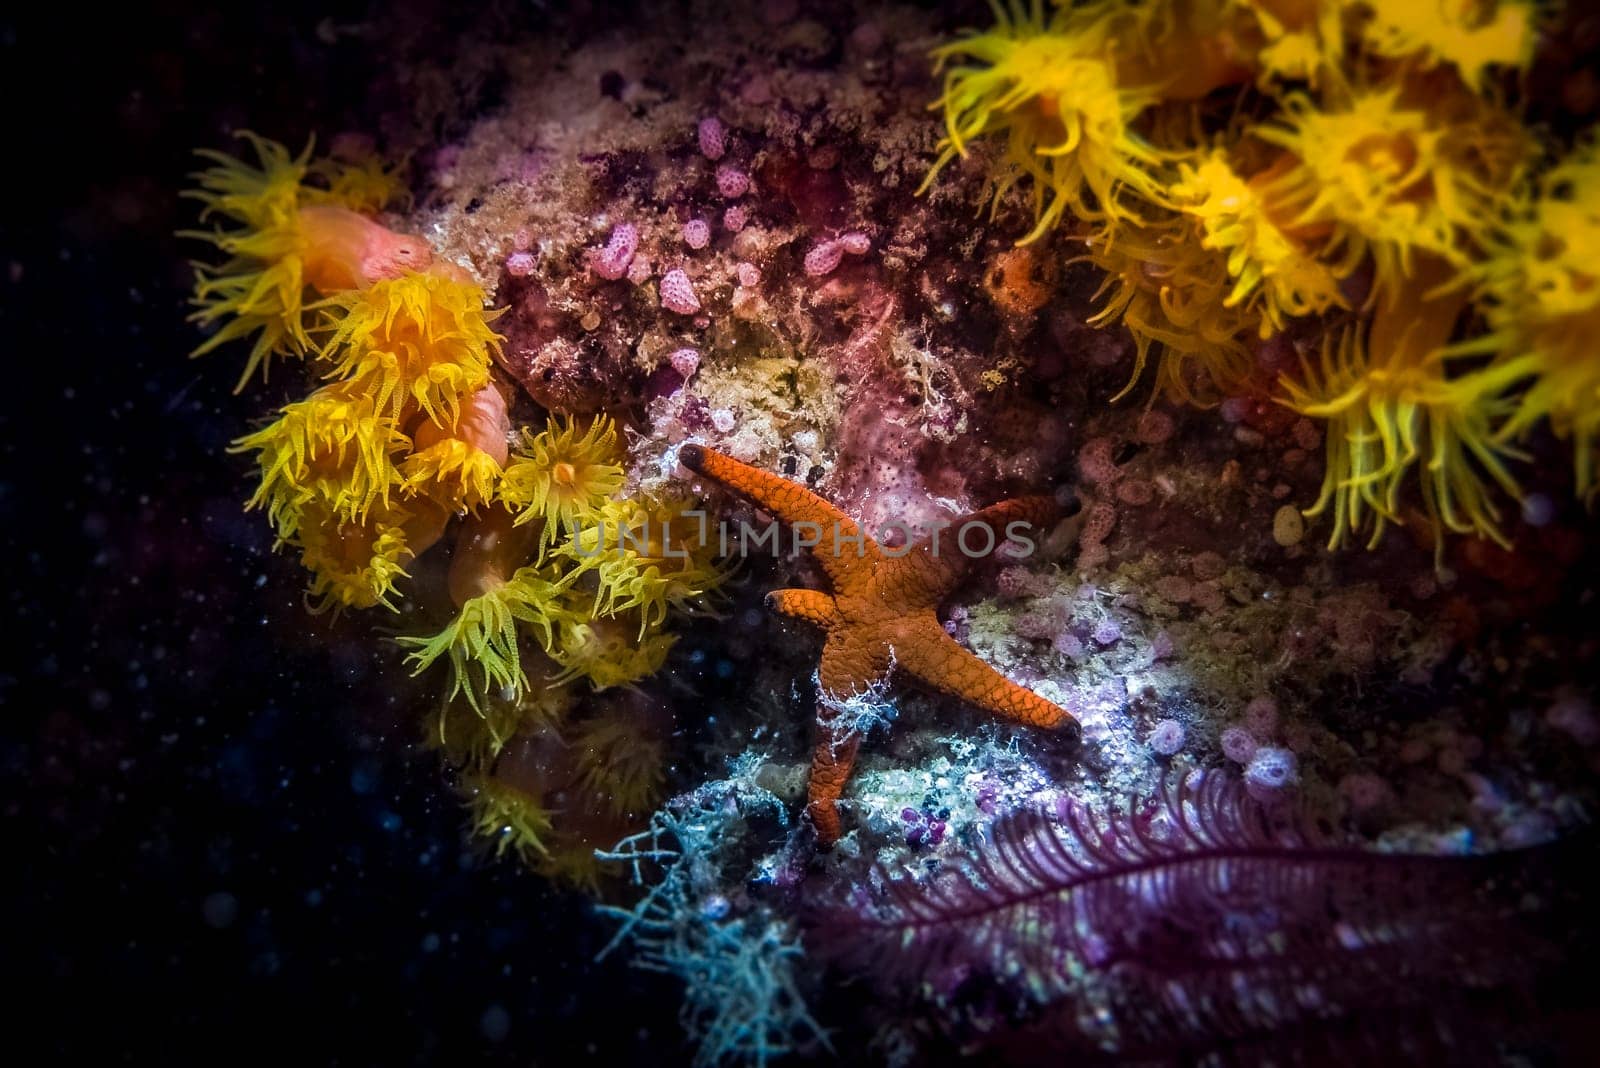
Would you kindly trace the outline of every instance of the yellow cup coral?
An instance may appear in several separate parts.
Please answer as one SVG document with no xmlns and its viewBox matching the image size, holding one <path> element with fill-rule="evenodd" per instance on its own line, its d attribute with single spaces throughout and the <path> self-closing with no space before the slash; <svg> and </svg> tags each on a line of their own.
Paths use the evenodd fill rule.
<svg viewBox="0 0 1600 1068">
<path fill-rule="evenodd" d="M 1302 414 L 1328 421 L 1324 482 L 1319 499 L 1305 514 L 1317 517 L 1331 508 L 1335 524 L 1328 544 L 1335 549 L 1350 535 L 1370 528 L 1369 547 L 1377 544 L 1387 523 L 1400 521 L 1400 489 L 1411 468 L 1420 462 L 1423 506 L 1435 526 L 1504 542 L 1492 490 L 1494 484 L 1513 497 L 1520 493 L 1507 465 L 1517 454 L 1497 442 L 1498 423 L 1507 414 L 1500 377 L 1477 369 L 1452 374 L 1444 347 L 1467 300 L 1462 292 L 1432 293 L 1433 283 L 1449 273 L 1435 261 L 1404 288 L 1391 305 L 1380 306 L 1364 346 L 1353 332 L 1325 343 L 1320 364 L 1282 381 L 1286 404 Z"/>
<path fill-rule="evenodd" d="M 579 528 L 561 552 L 581 570 L 593 570 L 598 579 L 594 614 L 611 615 L 637 610 L 641 630 L 664 623 L 671 608 L 694 614 L 710 611 L 703 602 L 726 578 L 726 571 L 716 564 L 717 541 L 709 536 L 705 514 L 694 512 L 692 500 L 673 496 L 658 498 L 646 495 L 609 501 L 599 509 L 593 521 Z"/>
<path fill-rule="evenodd" d="M 305 324 L 307 288 L 325 295 L 427 267 L 433 258 L 431 248 L 418 238 L 397 234 L 338 201 L 336 193 L 307 186 L 310 147 L 295 158 L 281 145 L 244 133 L 256 152 L 259 166 L 208 149 L 198 153 L 215 164 L 195 177 L 200 187 L 189 194 L 203 203 L 201 221 L 217 216 L 234 224 L 232 228 L 184 233 L 214 245 L 229 258 L 217 267 L 197 264 L 193 321 L 219 329 L 192 353 L 199 356 L 235 339 L 255 337 L 237 392 L 274 355 L 301 355 L 312 347 Z"/>
<path fill-rule="evenodd" d="M 509 453 L 510 421 L 504 396 L 492 382 L 465 399 L 454 419 L 444 428 L 427 419 L 420 419 L 414 433 L 414 449 L 401 464 L 402 488 L 409 495 L 425 495 L 453 512 L 471 509 L 490 500 Z"/>
<path fill-rule="evenodd" d="M 419 409 L 441 427 L 455 420 L 461 399 L 487 385 L 492 352 L 498 351 L 500 339 L 488 325 L 493 316 L 485 311 L 485 297 L 480 287 L 439 272 L 412 273 L 333 296 L 318 306 L 332 314 L 332 324 L 318 354 L 332 367 L 330 374 L 371 397 L 376 408 L 398 420 L 408 408 Z"/>
<path fill-rule="evenodd" d="M 322 388 L 305 400 L 286 405 L 278 420 L 259 431 L 237 439 L 231 451 L 255 451 L 262 479 L 245 508 L 264 508 L 281 541 L 292 537 L 300 527 L 304 511 L 315 501 L 341 520 L 362 521 L 374 503 L 389 504 L 389 491 L 400 483 L 400 474 L 394 463 L 395 455 L 411 443 L 393 424 L 375 411 L 372 400 L 341 382 Z"/>
<path fill-rule="evenodd" d="M 551 543 L 559 533 L 596 517 L 609 497 L 621 488 L 624 478 L 616 426 L 609 416 L 596 416 L 580 434 L 578 421 L 554 414 L 545 428 L 537 434 L 525 433 L 525 442 L 503 474 L 500 494 L 506 506 L 518 511 L 518 525 L 543 519 L 540 535 L 541 546 Z"/>
<path fill-rule="evenodd" d="M 940 68 L 960 60 L 945 73 L 942 95 L 932 106 L 944 112 L 946 136 L 922 189 L 926 190 L 950 161 L 967 155 L 969 143 L 980 137 L 998 137 L 1006 147 L 991 197 L 995 207 L 1019 180 L 1032 179 L 1037 224 L 1019 243 L 1032 242 L 1069 211 L 1081 218 L 1134 219 L 1140 211 L 1125 201 L 1163 202 L 1163 188 L 1153 173 L 1163 154 L 1133 129 L 1134 120 L 1158 97 L 1151 86 L 1121 84 L 1110 51 L 1111 27 L 1107 15 L 1124 10 L 1121 4 L 1097 4 L 1085 9 L 1058 8 L 1047 20 L 1039 4 L 1012 3 L 1007 9 L 995 4 L 996 26 L 986 33 L 969 35 L 933 52 Z"/>
<path fill-rule="evenodd" d="M 567 580 L 539 567 L 519 564 L 528 554 L 527 540 L 512 528 L 510 516 L 497 508 L 470 518 L 459 536 L 451 566 L 450 589 L 459 609 L 445 629 L 430 637 L 401 637 L 400 643 L 415 650 L 406 658 L 418 675 L 444 656 L 451 666 L 450 699 L 464 692 L 471 706 L 478 708 L 484 694 L 499 693 L 507 700 L 516 701 L 530 684 L 521 664 L 519 633 L 524 626 L 533 629 L 546 649 L 553 645 L 553 616 Z"/>
</svg>

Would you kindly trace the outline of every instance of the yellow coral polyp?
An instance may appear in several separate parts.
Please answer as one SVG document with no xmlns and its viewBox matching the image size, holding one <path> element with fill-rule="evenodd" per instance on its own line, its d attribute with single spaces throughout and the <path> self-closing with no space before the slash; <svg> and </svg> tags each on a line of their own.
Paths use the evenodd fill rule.
<svg viewBox="0 0 1600 1068">
<path fill-rule="evenodd" d="M 1121 10 L 1119 5 L 1100 5 L 1085 11 L 1058 10 L 1047 20 L 1039 4 L 995 6 L 997 25 L 987 33 L 970 35 L 933 52 L 939 67 L 961 60 L 945 73 L 942 96 L 931 106 L 944 112 L 946 136 L 922 189 L 928 188 L 948 162 L 967 155 L 969 143 L 981 137 L 997 137 L 1005 143 L 1004 160 L 991 197 L 996 211 L 1004 195 L 1022 179 L 1031 179 L 1037 225 L 1019 243 L 1028 244 L 1055 225 L 1068 210 L 1082 218 L 1136 219 L 1140 205 L 1127 206 L 1126 199 L 1161 204 L 1164 190 L 1152 171 L 1163 161 L 1162 153 L 1132 129 L 1135 118 L 1158 98 L 1152 88 L 1120 85 L 1114 61 L 1108 56 L 1109 16 Z"/>
<path fill-rule="evenodd" d="M 518 526 L 542 518 L 541 545 L 550 544 L 560 530 L 570 530 L 598 516 L 609 498 L 621 488 L 625 477 L 615 422 L 605 415 L 597 416 L 579 433 L 577 421 L 554 414 L 545 428 L 537 434 L 525 433 L 525 443 L 503 472 L 500 490 L 501 502 L 518 513 Z"/>
<path fill-rule="evenodd" d="M 1392 59 L 1416 58 L 1424 66 L 1447 65 L 1454 68 L 1467 85 L 1480 92 L 1486 88 L 1491 68 L 1500 67 L 1524 74 L 1532 64 L 1537 37 L 1534 5 L 1516 0 L 1360 0 L 1351 6 L 1362 11 L 1361 38 L 1370 53 Z"/>
<path fill-rule="evenodd" d="M 325 180 L 327 188 L 326 197 L 330 201 L 362 214 L 374 214 L 399 201 L 408 199 L 408 194 L 399 176 L 399 168 L 385 163 L 375 155 L 365 155 L 353 161 L 325 160 L 312 164 L 311 170 Z"/>
<path fill-rule="evenodd" d="M 331 366 L 330 375 L 344 380 L 350 389 L 370 395 L 375 406 L 398 420 L 407 408 L 420 409 L 432 421 L 443 426 L 456 418 L 462 398 L 486 386 L 493 351 L 497 351 L 501 340 L 488 325 L 484 295 L 479 286 L 435 272 L 415 272 L 331 297 L 319 306 L 334 313 L 334 322 L 319 355 Z"/>
<path fill-rule="evenodd" d="M 629 684 L 653 674 L 660 669 L 675 639 L 674 635 L 660 633 L 656 628 L 638 628 L 625 616 L 617 619 L 595 618 L 586 620 L 580 616 L 561 621 L 557 643 L 550 654 L 565 669 L 551 681 L 558 684 L 580 678 L 586 679 L 596 691 Z"/>
<path fill-rule="evenodd" d="M 521 731 L 558 731 L 572 706 L 571 692 L 565 688 L 534 686 L 511 701 L 500 694 L 487 694 L 477 708 L 454 701 L 444 701 L 432 729 L 426 732 L 425 741 L 440 750 L 453 766 L 487 767 Z"/>
<path fill-rule="evenodd" d="M 581 785 L 606 799 L 615 814 L 621 815 L 646 813 L 659 798 L 664 778 L 664 751 L 660 740 L 624 716 L 613 713 L 595 717 L 578 726 L 572 742 L 581 769 L 579 779 Z"/>
<path fill-rule="evenodd" d="M 1255 126 L 1253 135 L 1288 151 L 1294 159 L 1262 192 L 1290 217 L 1280 223 L 1301 236 L 1326 234 L 1330 270 L 1337 277 L 1346 277 L 1369 251 L 1375 268 L 1375 292 L 1390 296 L 1400 291 L 1419 254 L 1431 254 L 1461 268 L 1468 261 L 1468 232 L 1478 227 L 1494 205 L 1487 174 L 1474 173 L 1474 164 L 1487 153 L 1474 149 L 1471 159 L 1462 157 L 1472 147 L 1472 137 L 1452 128 L 1433 112 L 1402 104 L 1400 88 L 1358 92 L 1347 104 L 1330 111 L 1304 94 L 1293 94 L 1284 101 L 1284 121 Z"/>
<path fill-rule="evenodd" d="M 1549 171 L 1538 184 L 1535 194 L 1515 212 L 1505 237 L 1484 267 L 1490 336 L 1462 347 L 1467 351 L 1496 353 L 1496 372 L 1509 379 L 1524 380 L 1525 386 L 1501 434 L 1507 439 L 1523 436 L 1544 419 L 1558 437 L 1570 440 L 1573 448 L 1575 489 L 1580 496 L 1592 499 L 1600 489 L 1600 358 L 1595 343 L 1600 334 L 1600 144 L 1590 140 Z"/>
<path fill-rule="evenodd" d="M 1289 317 L 1317 315 L 1344 304 L 1337 279 L 1327 265 L 1278 225 L 1261 194 L 1234 171 L 1223 152 L 1218 150 L 1194 165 L 1180 165 L 1180 179 L 1171 189 L 1177 208 L 1201 226 L 1203 247 L 1225 253 L 1228 273 L 1235 283 L 1223 302 L 1228 307 L 1259 307 L 1261 336 L 1284 328 Z"/>
<path fill-rule="evenodd" d="M 532 628 L 546 649 L 553 643 L 552 614 L 560 598 L 563 583 L 535 566 L 522 567 L 502 584 L 464 602 L 451 622 L 442 631 L 430 637 L 400 637 L 399 643 L 415 650 L 405 658 L 419 675 L 444 656 L 452 667 L 449 700 L 464 692 L 473 709 L 481 708 L 482 695 L 498 693 L 507 701 L 516 701 L 529 689 L 529 681 L 522 666 L 519 644 L 520 625 Z"/>
<path fill-rule="evenodd" d="M 502 466 L 490 455 L 468 442 L 453 438 L 446 438 L 427 448 L 408 455 L 401 465 L 402 487 L 407 493 L 428 495 L 442 505 L 456 511 L 470 509 L 492 499 Z"/>
<path fill-rule="evenodd" d="M 215 165 L 195 176 L 200 187 L 189 194 L 203 203 L 201 222 L 217 217 L 233 224 L 230 228 L 188 232 L 184 235 L 207 241 L 229 257 L 216 267 L 197 263 L 193 321 L 217 330 L 192 353 L 198 356 L 236 339 L 255 336 L 246 366 L 236 389 L 241 389 L 259 367 L 265 376 L 272 356 L 300 356 L 314 347 L 306 326 L 308 288 L 323 294 L 356 287 L 428 266 L 432 250 L 419 239 L 395 233 L 344 205 L 332 192 L 305 184 L 308 178 L 326 166 L 308 163 L 310 148 L 293 158 L 283 146 L 246 133 L 260 164 L 253 167 L 239 159 L 205 149 L 198 154 Z"/>
<path fill-rule="evenodd" d="M 510 852 L 526 863 L 536 864 L 549 852 L 546 843 L 553 830 L 551 815 L 539 799 L 489 774 L 478 774 L 467 779 L 468 804 L 473 834 L 493 844 L 495 856 L 499 858 Z"/>
<path fill-rule="evenodd" d="M 400 508 L 379 508 L 360 520 L 344 519 L 314 506 L 305 516 L 292 542 L 300 548 L 302 566 L 313 575 L 306 594 L 308 608 L 315 614 L 348 608 L 363 609 L 381 605 L 392 610 L 397 581 L 408 576 L 405 567 L 414 554 L 405 525 L 411 516 Z"/>
<path fill-rule="evenodd" d="M 1315 517 L 1332 510 L 1334 525 L 1328 546 L 1338 549 L 1348 537 L 1370 528 L 1369 548 L 1378 544 L 1387 524 L 1401 520 L 1401 490 L 1410 471 L 1420 463 L 1419 487 L 1425 512 L 1436 527 L 1505 542 L 1494 497 L 1496 487 L 1514 499 L 1521 494 L 1507 463 L 1520 455 L 1500 442 L 1497 431 L 1507 412 L 1504 377 L 1482 368 L 1453 374 L 1443 346 L 1466 300 L 1460 293 L 1428 294 L 1428 281 L 1439 273 L 1424 270 L 1389 310 L 1380 310 L 1365 346 L 1353 330 L 1325 342 L 1318 367 L 1307 362 L 1298 378 L 1283 378 L 1286 404 L 1303 415 L 1327 421 L 1325 472 L 1321 495 L 1306 514 Z"/>
<path fill-rule="evenodd" d="M 237 439 L 231 451 L 255 451 L 261 479 L 246 508 L 264 508 L 281 541 L 293 537 L 300 527 L 303 513 L 314 501 L 341 520 L 361 522 L 375 503 L 388 504 L 390 490 L 401 481 L 392 456 L 410 445 L 409 439 L 374 409 L 371 398 L 351 393 L 343 382 L 316 391 L 308 399 L 285 406 L 278 420 L 261 430 Z"/>
<path fill-rule="evenodd" d="M 641 634 L 646 628 L 664 623 L 671 608 L 695 614 L 709 611 L 703 601 L 726 579 L 726 572 L 716 565 L 717 542 L 708 536 L 705 514 L 693 512 L 693 501 L 683 497 L 643 497 L 606 502 L 593 522 L 579 528 L 562 550 L 562 557 L 576 561 L 582 569 L 594 571 L 598 578 L 595 615 L 613 615 L 638 610 Z"/>
<path fill-rule="evenodd" d="M 1218 394 L 1241 389 L 1254 371 L 1254 359 L 1239 338 L 1247 332 L 1258 332 L 1259 315 L 1244 307 L 1230 306 L 1226 299 L 1232 285 L 1223 255 L 1204 248 L 1191 230 L 1172 221 L 1158 226 L 1125 226 L 1091 237 L 1089 259 L 1107 273 L 1095 298 L 1107 296 L 1103 307 L 1087 321 L 1100 328 L 1121 321 L 1136 341 L 1135 365 L 1128 382 L 1114 400 L 1126 395 L 1138 383 L 1153 351 L 1157 354 L 1156 391 L 1187 403 L 1214 403 Z"/>
</svg>

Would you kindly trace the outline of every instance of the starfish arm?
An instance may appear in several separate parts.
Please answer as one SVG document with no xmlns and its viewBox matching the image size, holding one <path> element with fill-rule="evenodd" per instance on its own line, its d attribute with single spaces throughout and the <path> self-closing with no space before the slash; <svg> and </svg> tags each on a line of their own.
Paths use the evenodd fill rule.
<svg viewBox="0 0 1600 1068">
<path fill-rule="evenodd" d="M 854 731 L 836 730 L 819 722 L 820 735 L 814 752 L 808 788 L 808 810 L 820 844 L 825 847 L 830 846 L 840 838 L 842 827 L 836 804 L 851 773 L 859 749 L 860 735 Z"/>
<path fill-rule="evenodd" d="M 917 543 L 902 560 L 888 560 L 896 572 L 895 579 L 922 603 L 932 604 L 943 600 L 960 584 L 975 559 L 990 556 L 1010 540 L 1012 523 L 1033 528 L 1033 537 L 1040 540 L 1061 512 L 1053 497 L 1029 496 L 1002 501 L 956 519 L 936 534 Z"/>
<path fill-rule="evenodd" d="M 964 700 L 1000 717 L 1038 728 L 1076 731 L 1079 727 L 1077 719 L 1069 712 L 1011 681 L 956 642 L 939 626 L 920 629 L 908 640 L 895 644 L 894 662 L 931 690 Z"/>
<path fill-rule="evenodd" d="M 842 621 L 833 596 L 820 591 L 796 588 L 775 590 L 767 595 L 767 606 L 780 613 L 828 629 Z"/>
<path fill-rule="evenodd" d="M 877 545 L 863 533 L 856 522 L 824 499 L 795 482 L 749 465 L 711 449 L 691 443 L 679 449 L 679 461 L 691 470 L 717 482 L 786 523 L 815 525 L 817 540 L 813 555 L 836 586 L 848 583 L 869 571 L 880 555 Z"/>
</svg>

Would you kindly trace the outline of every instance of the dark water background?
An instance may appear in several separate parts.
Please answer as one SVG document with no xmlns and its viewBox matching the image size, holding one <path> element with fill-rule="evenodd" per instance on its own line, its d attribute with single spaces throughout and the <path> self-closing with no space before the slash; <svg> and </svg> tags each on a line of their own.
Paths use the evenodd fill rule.
<svg viewBox="0 0 1600 1068">
<path fill-rule="evenodd" d="M 190 248 L 170 235 L 192 221 L 192 206 L 176 199 L 197 145 L 225 145 L 235 124 L 296 144 L 307 134 L 366 128 L 379 86 L 408 55 L 385 44 L 395 7 L 293 2 L 209 11 L 178 3 L 105 14 L 59 3 L 0 18 L 8 181 L 0 229 L 0 521 L 4 521 L 4 659 L 0 661 L 0 806 L 7 845 L 1 942 L 9 1043 L 29 1064 L 96 1058 L 108 1063 L 254 1062 L 272 1054 L 303 1063 L 571 1063 L 581 1057 L 681 1061 L 676 983 L 629 970 L 621 960 L 589 964 L 611 925 L 512 865 L 481 862 L 463 844 L 460 809 L 442 782 L 436 758 L 412 745 L 417 693 L 398 680 L 398 657 L 357 618 L 331 628 L 304 615 L 294 560 L 272 555 L 266 523 L 241 513 L 248 461 L 224 453 L 228 441 L 298 387 L 292 374 L 235 398 L 236 354 L 186 361 L 196 336 L 184 322 Z M 444 51 L 480 7 L 406 8 L 407 39 Z M 542 9 L 521 4 L 509 14 L 536 28 Z"/>
</svg>

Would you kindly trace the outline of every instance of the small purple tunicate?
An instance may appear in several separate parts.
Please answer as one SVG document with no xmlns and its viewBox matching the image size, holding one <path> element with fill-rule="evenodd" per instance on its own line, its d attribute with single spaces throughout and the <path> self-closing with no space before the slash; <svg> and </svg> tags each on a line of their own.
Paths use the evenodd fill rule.
<svg viewBox="0 0 1600 1068">
<path fill-rule="evenodd" d="M 1057 635 L 1052 644 L 1055 651 L 1060 654 L 1074 660 L 1081 660 L 1087 651 L 1080 637 L 1069 632 L 1064 632 Z"/>
<path fill-rule="evenodd" d="M 683 227 L 683 235 L 685 242 L 690 248 L 698 250 L 704 248 L 709 244 L 711 237 L 709 224 L 704 219 L 694 218 L 685 223 Z"/>
<path fill-rule="evenodd" d="M 724 228 L 735 233 L 742 231 L 748 222 L 748 214 L 746 209 L 738 204 L 725 209 L 722 220 Z"/>
<path fill-rule="evenodd" d="M 535 269 L 535 258 L 531 253 L 524 251 L 518 251 L 508 256 L 505 262 L 506 272 L 513 277 L 526 277 L 532 275 Z"/>
<path fill-rule="evenodd" d="M 976 807 L 985 814 L 993 815 L 996 809 L 999 791 L 996 785 L 986 781 L 979 788 L 976 800 Z"/>
<path fill-rule="evenodd" d="M 662 278 L 660 284 L 660 299 L 662 307 L 679 314 L 693 314 L 699 311 L 701 306 L 689 278 L 682 269 L 674 269 L 667 272 Z"/>
<path fill-rule="evenodd" d="M 1297 760 L 1293 753 L 1286 749 L 1274 746 L 1262 746 L 1257 748 L 1250 760 L 1245 772 L 1246 785 L 1261 791 L 1278 791 L 1292 784 L 1296 778 Z"/>
<path fill-rule="evenodd" d="M 669 357 L 670 364 L 674 371 L 686 380 L 692 377 L 697 369 L 700 361 L 700 355 L 697 349 L 691 348 L 683 348 L 673 352 Z"/>
<path fill-rule="evenodd" d="M 918 845 L 922 842 L 925 832 L 925 828 L 919 824 L 909 829 L 906 835 L 906 843 L 913 846 Z"/>
<path fill-rule="evenodd" d="M 736 199 L 746 194 L 750 187 L 750 179 L 747 173 L 732 164 L 721 164 L 716 171 L 716 182 L 720 195 L 726 199 Z"/>
<path fill-rule="evenodd" d="M 844 234 L 838 239 L 843 251 L 854 256 L 862 256 L 869 252 L 871 248 L 870 238 L 864 233 L 859 231 L 852 231 Z"/>
<path fill-rule="evenodd" d="M 1182 725 L 1177 720 L 1167 719 L 1155 724 L 1149 737 L 1149 746 L 1157 753 L 1164 756 L 1171 756 L 1177 753 L 1183 748 L 1186 738 L 1186 733 Z"/>
<path fill-rule="evenodd" d="M 1540 493 L 1530 493 L 1522 501 L 1522 515 L 1525 522 L 1530 526 L 1538 528 L 1546 526 L 1554 520 L 1557 511 L 1555 503 L 1548 495 Z"/>
<path fill-rule="evenodd" d="M 697 139 L 701 153 L 708 159 L 714 161 L 721 159 L 726 152 L 727 144 L 726 130 L 720 120 L 714 117 L 708 117 L 700 121 L 697 127 Z"/>
<path fill-rule="evenodd" d="M 1234 726 L 1226 728 L 1221 734 L 1220 743 L 1225 757 L 1231 761 L 1241 764 L 1248 764 L 1256 753 L 1259 744 L 1256 738 L 1242 727 Z"/>
<path fill-rule="evenodd" d="M 622 223 L 613 229 L 606 245 L 592 260 L 595 273 L 606 279 L 616 280 L 625 276 L 637 250 L 638 244 L 638 231 L 632 224 Z"/>
<path fill-rule="evenodd" d="M 921 814 L 917 809 L 907 806 L 902 809 L 901 813 L 901 817 L 904 822 L 916 824 L 921 821 Z"/>
<path fill-rule="evenodd" d="M 936 847 L 942 842 L 946 827 L 946 822 L 936 819 L 931 819 L 928 824 L 928 830 L 927 841 L 929 846 Z"/>
<path fill-rule="evenodd" d="M 1113 620 L 1108 619 L 1098 622 L 1091 635 L 1097 644 L 1110 646 L 1122 638 L 1122 631 L 1119 625 Z"/>
<path fill-rule="evenodd" d="M 746 262 L 740 262 L 736 268 L 736 275 L 738 283 L 741 287 L 752 288 L 760 284 L 761 276 L 759 269 L 753 264 Z"/>
<path fill-rule="evenodd" d="M 1219 407 L 1219 414 L 1224 421 L 1231 424 L 1242 422 L 1250 410 L 1250 399 L 1242 397 L 1229 397 L 1224 400 Z"/>
<path fill-rule="evenodd" d="M 814 245 L 804 258 L 803 269 L 806 275 L 812 277 L 821 277 L 830 274 L 840 263 L 843 253 L 842 247 L 838 241 L 825 241 Z"/>
</svg>

